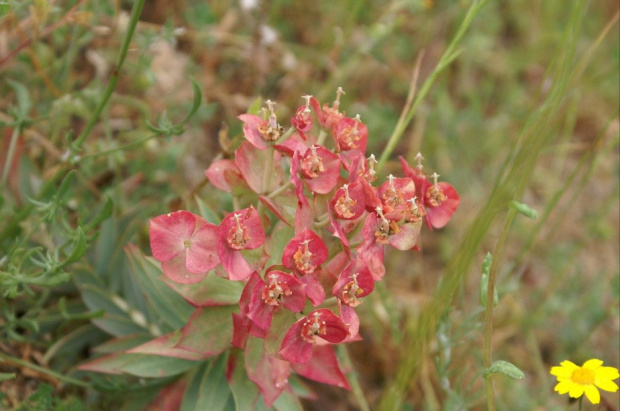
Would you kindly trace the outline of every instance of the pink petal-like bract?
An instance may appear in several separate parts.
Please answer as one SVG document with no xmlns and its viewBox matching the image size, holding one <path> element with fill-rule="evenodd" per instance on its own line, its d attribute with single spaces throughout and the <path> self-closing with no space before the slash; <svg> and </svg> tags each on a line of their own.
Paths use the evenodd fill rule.
<svg viewBox="0 0 620 411">
<path fill-rule="evenodd" d="M 220 190 L 227 192 L 232 192 L 237 187 L 247 187 L 247 186 L 240 171 L 235 162 L 229 159 L 221 159 L 213 162 L 207 170 L 205 170 L 205 174 L 211 183 Z"/>
<path fill-rule="evenodd" d="M 365 212 L 365 195 L 363 185 L 358 181 L 352 182 L 354 183 L 344 185 L 336 191 L 330 203 L 332 209 L 336 218 L 346 220 L 354 220 L 360 217 Z"/>
<path fill-rule="evenodd" d="M 270 327 L 274 310 L 280 307 L 284 307 L 294 312 L 301 312 L 305 305 L 306 295 L 304 291 L 305 285 L 291 275 L 277 270 L 271 270 L 266 275 L 268 282 L 267 284 L 255 271 L 252 275 L 254 286 L 247 316 L 259 327 L 266 330 Z M 254 279 L 255 276 L 259 278 L 259 282 Z"/>
<path fill-rule="evenodd" d="M 282 260 L 282 264 L 288 268 L 297 272 L 303 275 L 311 274 L 327 260 L 328 255 L 328 251 L 322 239 L 311 230 L 306 228 L 302 232 L 295 235 L 290 241 L 283 251 Z"/>
<path fill-rule="evenodd" d="M 292 363 L 306 363 L 312 358 L 313 347 L 317 337 L 332 343 L 338 343 L 343 341 L 347 337 L 348 329 L 343 320 L 328 309 L 319 309 L 311 312 L 305 317 L 296 322 L 288 331 L 283 340 L 279 353 L 283 359 Z"/>
<path fill-rule="evenodd" d="M 269 147 L 268 143 L 261 134 L 258 129 L 259 124 L 264 121 L 261 117 L 255 115 L 247 114 L 242 114 L 237 117 L 238 118 L 245 123 L 243 129 L 245 138 L 255 147 L 261 150 L 263 150 Z"/>
<path fill-rule="evenodd" d="M 299 364 L 293 364 L 292 367 L 295 372 L 300 375 L 311 380 L 340 387 L 349 390 L 350 386 L 339 364 L 332 345 L 315 345 L 313 351 L 312 357 L 307 363 Z"/>
<path fill-rule="evenodd" d="M 337 281 L 334 285 L 332 291 L 333 295 L 339 298 L 345 304 L 351 307 L 355 307 L 362 303 L 356 299 L 364 297 L 369 294 L 374 290 L 374 280 L 367 264 L 361 258 L 357 258 L 349 263 L 340 274 Z"/>
<path fill-rule="evenodd" d="M 162 268 L 166 276 L 176 282 L 187 284 L 199 282 L 206 276 L 208 271 L 217 266 L 220 262 L 217 252 L 217 226 L 208 223 L 202 218 L 187 211 L 179 211 L 159 216 L 150 220 L 149 235 L 153 256 L 162 263 Z"/>
<path fill-rule="evenodd" d="M 314 145 L 307 149 L 300 162 L 301 171 L 309 188 L 313 192 L 320 194 L 327 194 L 335 187 L 338 181 L 340 169 L 340 160 L 338 156 L 320 145 Z"/>
<path fill-rule="evenodd" d="M 439 206 L 431 206 L 427 200 L 425 209 L 427 221 L 435 228 L 441 228 L 445 226 L 451 218 L 453 214 L 457 209 L 460 202 L 460 198 L 457 192 L 450 184 L 443 182 L 439 182 L 438 185 L 445 198 Z M 429 195 L 430 189 L 426 191 Z"/>
</svg>

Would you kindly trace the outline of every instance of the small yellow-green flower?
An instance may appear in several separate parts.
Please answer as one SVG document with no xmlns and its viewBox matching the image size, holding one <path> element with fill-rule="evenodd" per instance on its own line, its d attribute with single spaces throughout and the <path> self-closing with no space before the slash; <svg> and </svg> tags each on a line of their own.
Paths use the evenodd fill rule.
<svg viewBox="0 0 620 411">
<path fill-rule="evenodd" d="M 560 394 L 568 393 L 571 398 L 579 398 L 585 393 L 586 397 L 594 404 L 600 403 L 600 394 L 598 389 L 613 392 L 618 391 L 618 385 L 612 381 L 620 377 L 618 369 L 611 367 L 602 367 L 603 361 L 596 359 L 592 359 L 587 361 L 580 367 L 568 360 L 562 362 L 559 366 L 551 367 L 551 374 L 557 377 L 558 383 L 554 389 Z"/>
</svg>

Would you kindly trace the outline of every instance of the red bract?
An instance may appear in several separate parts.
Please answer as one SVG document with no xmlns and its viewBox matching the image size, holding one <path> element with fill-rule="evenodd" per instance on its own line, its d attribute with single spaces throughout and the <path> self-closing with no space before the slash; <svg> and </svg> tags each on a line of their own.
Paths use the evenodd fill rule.
<svg viewBox="0 0 620 411">
<path fill-rule="evenodd" d="M 300 162 L 301 172 L 311 191 L 320 194 L 328 194 L 336 185 L 338 180 L 340 169 L 340 160 L 338 156 L 320 145 L 313 145 L 306 150 Z"/>
<path fill-rule="evenodd" d="M 298 312 L 302 311 L 305 305 L 306 295 L 304 291 L 305 285 L 291 275 L 280 271 L 274 270 L 267 273 L 268 283 L 266 283 L 255 271 L 251 277 L 258 277 L 258 280 L 252 278 L 251 282 L 248 282 L 248 286 L 253 288 L 249 308 L 247 315 L 257 326 L 265 330 L 269 329 L 274 310 L 282 306 L 294 312 Z"/>
<path fill-rule="evenodd" d="M 298 207 L 296 208 L 295 221 L 295 232 L 297 233 L 303 231 L 312 224 L 314 217 L 309 203 L 303 192 L 303 183 L 298 174 L 300 163 L 300 156 L 299 151 L 295 151 L 292 158 L 290 172 L 291 175 L 290 180 L 293 184 L 295 188 L 295 192 L 298 200 Z"/>
<path fill-rule="evenodd" d="M 282 177 L 282 169 L 278 166 L 273 168 L 273 172 L 269 175 L 267 180 L 264 180 L 265 166 L 268 162 L 269 156 L 272 156 L 272 164 L 279 165 L 281 157 L 280 153 L 276 151 L 264 150 L 259 150 L 246 141 L 242 143 L 235 152 L 235 163 L 244 179 L 251 190 L 259 194 L 268 192 L 272 190 L 280 184 Z"/>
<path fill-rule="evenodd" d="M 217 251 L 223 267 L 231 280 L 243 280 L 250 276 L 252 270 L 251 268 L 241 253 L 241 250 L 248 250 L 260 247 L 265 241 L 265 234 L 258 214 L 254 208 L 252 207 L 231 213 L 222 221 L 218 231 L 219 240 Z"/>
<path fill-rule="evenodd" d="M 402 213 L 401 219 L 404 215 L 407 208 L 407 201 L 415 197 L 415 186 L 411 178 L 396 178 L 390 174 L 387 181 L 380 186 L 377 192 L 377 196 L 380 200 L 382 204 L 382 210 L 387 215 L 395 211 Z"/>
<path fill-rule="evenodd" d="M 358 180 L 350 184 L 345 184 L 335 192 L 330 204 L 336 218 L 347 220 L 353 220 L 359 218 L 365 210 L 365 195 L 363 186 Z"/>
<path fill-rule="evenodd" d="M 296 128 L 300 135 L 305 141 L 306 138 L 305 133 L 312 128 L 313 120 L 311 115 L 311 111 L 309 107 L 312 96 L 303 96 L 306 100 L 306 105 L 300 106 L 297 110 L 295 116 L 291 120 L 292 125 Z"/>
<path fill-rule="evenodd" d="M 348 151 L 355 150 L 361 153 L 365 153 L 368 137 L 368 133 L 367 126 L 361 122 L 359 115 L 354 118 L 345 117 L 340 120 L 335 127 L 334 134 L 335 143 L 338 151 Z"/>
<path fill-rule="evenodd" d="M 340 86 L 337 90 L 337 95 L 336 99 L 333 103 L 331 109 L 326 102 L 321 109 L 320 104 L 317 99 L 313 97 L 310 99 L 310 103 L 313 109 L 322 128 L 329 130 L 333 130 L 340 119 L 344 116 L 344 112 L 342 113 L 339 112 L 340 96 L 345 93 Z"/>
<path fill-rule="evenodd" d="M 337 316 L 328 309 L 317 309 L 298 321 L 289 329 L 282 342 L 281 348 L 279 352 L 283 359 L 292 363 L 306 363 L 312 358 L 313 346 L 318 341 L 325 340 L 331 343 L 337 343 L 341 342 L 346 338 L 348 333 L 346 325 L 341 318 Z"/>
<path fill-rule="evenodd" d="M 244 122 L 244 135 L 249 142 L 257 148 L 263 150 L 270 146 L 270 144 L 279 139 L 284 133 L 284 129 L 278 124 L 274 109 L 275 103 L 268 100 L 266 102 L 270 114 L 266 120 L 258 116 L 249 114 L 242 114 L 237 117 Z"/>
<path fill-rule="evenodd" d="M 208 271 L 217 266 L 220 262 L 217 253 L 217 226 L 208 223 L 202 218 L 187 211 L 178 211 L 173 213 L 158 216 L 150 220 L 149 235 L 152 253 L 154 258 L 162 263 L 162 268 L 165 275 L 173 281 L 186 284 L 199 282 L 206 276 Z"/>
<path fill-rule="evenodd" d="M 307 363 L 292 365 L 293 370 L 298 374 L 306 378 L 319 382 L 336 386 L 350 390 L 349 384 L 344 374 L 341 369 L 334 351 L 333 346 L 329 345 L 315 345 L 313 350 L 312 357 Z"/>
<path fill-rule="evenodd" d="M 374 280 L 367 265 L 363 260 L 358 258 L 350 262 L 341 273 L 337 281 L 332 288 L 332 293 L 345 305 L 354 308 L 362 303 L 359 299 L 371 293 L 374 289 Z"/>
<path fill-rule="evenodd" d="M 238 187 L 247 187 L 242 175 L 236 164 L 232 160 L 224 159 L 214 161 L 211 165 L 205 172 L 205 174 L 209 180 L 214 186 L 223 191 L 231 192 Z"/>
<path fill-rule="evenodd" d="M 460 202 L 460 198 L 457 192 L 450 184 L 443 182 L 437 183 L 436 179 L 439 176 L 435 173 L 433 176 L 436 182 L 427 189 L 424 198 L 427 223 L 436 228 L 441 228 L 446 225 L 457 208 Z"/>
<path fill-rule="evenodd" d="M 312 274 L 322 264 L 327 260 L 328 254 L 327 248 L 321 238 L 309 229 L 305 229 L 300 233 L 294 236 L 283 251 L 282 260 L 282 264 L 288 268 L 297 272 L 302 275 Z"/>
</svg>

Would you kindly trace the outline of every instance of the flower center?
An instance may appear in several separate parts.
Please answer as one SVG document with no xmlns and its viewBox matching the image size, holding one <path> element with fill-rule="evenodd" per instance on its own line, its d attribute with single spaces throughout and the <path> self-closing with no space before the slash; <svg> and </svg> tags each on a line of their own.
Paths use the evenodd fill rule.
<svg viewBox="0 0 620 411">
<path fill-rule="evenodd" d="M 424 210 L 418 205 L 417 200 L 417 196 L 406 201 L 411 205 L 407 208 L 406 221 L 412 223 L 420 221 L 425 215 Z"/>
<path fill-rule="evenodd" d="M 443 191 L 438 185 L 437 180 L 439 176 L 436 172 L 432 176 L 434 179 L 434 184 L 426 192 L 426 199 L 429 205 L 433 207 L 437 207 L 441 205 L 443 201 L 447 199 Z"/>
<path fill-rule="evenodd" d="M 594 383 L 595 378 L 595 374 L 593 370 L 583 368 L 579 368 L 574 370 L 571 378 L 573 382 L 583 385 L 590 385 Z"/>
<path fill-rule="evenodd" d="M 265 140 L 270 142 L 278 140 L 284 133 L 284 128 L 277 123 L 277 118 L 275 114 L 275 102 L 268 100 L 266 102 L 270 114 L 267 120 L 263 120 L 258 123 L 257 128 L 259 132 Z"/>
<path fill-rule="evenodd" d="M 270 277 L 270 283 L 268 287 L 263 290 L 262 297 L 266 304 L 274 306 L 279 306 L 281 302 L 283 297 L 288 296 L 292 294 L 292 292 L 289 288 L 286 283 L 281 283 L 277 281 L 277 276 L 273 273 Z"/>
<path fill-rule="evenodd" d="M 233 214 L 236 222 L 236 226 L 231 228 L 229 232 L 227 237 L 227 241 L 229 245 L 232 249 L 239 250 L 244 249 L 245 245 L 251 238 L 247 231 L 246 227 L 242 225 L 239 218 L 242 214 Z"/>
<path fill-rule="evenodd" d="M 395 178 L 391 173 L 388 177 L 389 181 L 389 188 L 384 192 L 382 196 L 383 204 L 388 207 L 392 209 L 396 208 L 399 205 L 404 204 L 404 199 L 401 190 L 398 190 L 395 188 L 394 181 Z"/>
<path fill-rule="evenodd" d="M 315 312 L 312 318 L 308 318 L 304 323 L 301 331 L 302 337 L 306 342 L 310 343 L 314 343 L 316 335 L 326 335 L 326 325 L 325 321 L 320 321 L 320 313 Z"/>
<path fill-rule="evenodd" d="M 336 212 L 340 218 L 352 218 L 354 215 L 353 211 L 350 209 L 358 202 L 349 196 L 348 188 L 348 184 L 344 184 L 342 187 L 344 194 L 339 197 L 336 202 L 334 207 Z"/>
<path fill-rule="evenodd" d="M 319 173 L 326 171 L 325 167 L 321 158 L 317 154 L 315 146 L 311 146 L 311 154 L 303 159 L 301 165 L 302 171 L 305 177 L 310 178 L 314 178 L 318 177 Z"/>
<path fill-rule="evenodd" d="M 184 243 L 184 248 L 188 249 L 191 248 L 192 244 L 191 240 L 189 239 L 185 239 L 183 245 Z"/>
<path fill-rule="evenodd" d="M 295 253 L 293 257 L 294 263 L 298 270 L 305 274 L 309 274 L 313 273 L 316 267 L 311 261 L 313 254 L 309 249 L 308 245 L 311 240 L 309 239 L 302 242 Z M 304 246 L 302 251 L 302 245 Z"/>
<path fill-rule="evenodd" d="M 340 144 L 342 150 L 350 150 L 358 147 L 355 143 L 361 139 L 358 129 L 359 122 L 361 121 L 359 114 L 355 117 L 355 121 L 353 126 L 345 127 L 338 137 Z"/>
<path fill-rule="evenodd" d="M 356 307 L 362 303 L 359 299 L 358 301 L 357 296 L 363 293 L 363 289 L 359 287 L 357 281 L 357 277 L 360 273 L 356 273 L 352 275 L 352 280 L 343 287 L 341 294 L 341 300 L 347 305 L 352 308 Z"/>
<path fill-rule="evenodd" d="M 376 210 L 377 214 L 381 219 L 379 226 L 375 232 L 376 242 L 380 244 L 389 244 L 389 239 L 388 241 L 389 236 L 401 232 L 396 222 L 386 219 L 383 213 L 382 207 L 377 207 Z"/>
</svg>

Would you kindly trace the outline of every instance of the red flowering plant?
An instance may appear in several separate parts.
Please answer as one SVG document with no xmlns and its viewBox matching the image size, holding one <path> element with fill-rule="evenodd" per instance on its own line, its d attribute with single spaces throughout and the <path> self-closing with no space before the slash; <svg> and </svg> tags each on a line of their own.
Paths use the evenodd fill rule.
<svg viewBox="0 0 620 411">
<path fill-rule="evenodd" d="M 360 340 L 360 319 L 355 311 L 385 275 L 384 247 L 405 251 L 415 249 L 424 220 L 430 229 L 444 227 L 459 205 L 459 195 L 451 185 L 438 181 L 438 174 L 426 175 L 419 155 L 416 167 L 401 158 L 402 176 L 389 175 L 385 181 L 377 181 L 375 156 L 366 154 L 369 133 L 360 116 L 348 117 L 339 109 L 342 92 L 339 88 L 334 104 L 321 106 L 315 98 L 304 95 L 305 103 L 296 110 L 288 130 L 279 124 L 275 103 L 268 101 L 260 114 L 240 114 L 245 140 L 237 147 L 233 158 L 216 160 L 205 172 L 213 187 L 231 194 L 234 209 L 220 215 L 209 209 L 197 214 L 182 209 L 150 219 L 149 237 L 153 259 L 140 257 L 136 248 L 129 252 L 138 263 L 148 268 L 151 294 L 146 296 L 161 302 L 159 309 L 171 310 L 177 315 L 167 333 L 82 365 L 81 370 L 139 375 L 135 370 L 150 367 L 170 379 L 170 389 L 162 391 L 159 396 L 178 393 L 166 402 L 179 407 L 199 388 L 210 384 L 221 388 L 222 401 L 235 402 L 237 409 L 270 408 L 282 409 L 284 401 L 297 401 L 303 391 L 300 377 L 349 389 L 346 370 L 342 368 L 334 346 Z M 330 134 L 332 144 L 325 144 Z"/>
</svg>

